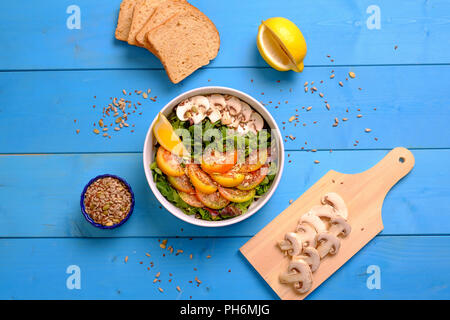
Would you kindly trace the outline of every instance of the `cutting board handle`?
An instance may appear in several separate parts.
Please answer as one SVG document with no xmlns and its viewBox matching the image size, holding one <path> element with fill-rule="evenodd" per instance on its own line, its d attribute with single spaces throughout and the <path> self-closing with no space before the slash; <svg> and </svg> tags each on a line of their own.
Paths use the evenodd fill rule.
<svg viewBox="0 0 450 320">
<path fill-rule="evenodd" d="M 411 151 L 403 147 L 398 147 L 393 149 L 380 161 L 374 166 L 368 170 L 359 174 L 362 179 L 371 177 L 371 184 L 376 184 L 378 183 L 383 186 L 385 196 L 393 186 L 401 179 L 411 171 L 415 163 L 415 159 Z"/>
</svg>

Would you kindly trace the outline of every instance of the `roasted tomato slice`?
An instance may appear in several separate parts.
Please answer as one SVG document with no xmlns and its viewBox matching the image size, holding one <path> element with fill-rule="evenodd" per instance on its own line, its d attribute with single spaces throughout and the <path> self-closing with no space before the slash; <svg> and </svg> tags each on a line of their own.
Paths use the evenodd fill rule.
<svg viewBox="0 0 450 320">
<path fill-rule="evenodd" d="M 218 189 L 220 194 L 226 199 L 232 202 L 240 203 L 241 202 L 245 202 L 251 199 L 255 196 L 255 189 L 250 190 L 246 191 L 247 190 L 241 190 L 233 188 L 226 188 L 219 186 Z"/>
<path fill-rule="evenodd" d="M 221 195 L 219 192 L 215 192 L 210 194 L 207 194 L 197 191 L 196 195 L 197 197 L 203 205 L 209 208 L 217 210 L 226 207 L 229 203 L 229 201 L 223 197 Z"/>
<path fill-rule="evenodd" d="M 240 172 L 245 173 L 251 172 L 255 171 L 259 169 L 266 163 L 268 156 L 268 154 L 267 149 L 262 149 L 258 151 L 256 150 L 255 150 L 247 157 L 245 161 L 242 165 L 240 171 Z"/>
<path fill-rule="evenodd" d="M 178 191 L 178 193 L 182 200 L 192 207 L 203 207 L 203 205 L 196 196 L 195 194 L 191 194 L 180 191 Z"/>
<path fill-rule="evenodd" d="M 210 175 L 212 179 L 222 186 L 227 187 L 234 187 L 241 184 L 245 178 L 245 174 L 241 173 L 232 170 L 230 171 L 225 173 L 219 174 L 221 173 L 211 173 Z"/>
<path fill-rule="evenodd" d="M 206 152 L 203 156 L 201 166 L 203 170 L 209 173 L 224 173 L 231 170 L 237 161 L 237 152 L 234 150 L 223 153 L 216 150 L 211 149 Z"/>
<path fill-rule="evenodd" d="M 158 168 L 164 173 L 169 176 L 179 177 L 185 174 L 183 169 L 181 165 L 180 158 L 170 152 L 166 150 L 162 147 L 159 147 L 157 153 L 156 160 Z"/>
<path fill-rule="evenodd" d="M 172 186 L 176 189 L 183 192 L 188 193 L 195 193 L 195 190 L 192 185 L 189 178 L 185 175 L 184 175 L 177 177 L 171 176 L 167 176 L 167 179 Z"/>
<path fill-rule="evenodd" d="M 209 175 L 202 170 L 201 169 L 199 165 L 195 164 L 190 164 L 188 165 L 187 166 L 187 173 L 192 183 L 197 191 L 208 194 L 214 193 L 217 189 L 215 182 L 211 179 Z"/>
<path fill-rule="evenodd" d="M 269 166 L 266 164 L 259 169 L 255 171 L 251 172 L 245 174 L 245 177 L 241 184 L 240 184 L 236 187 L 240 190 L 250 190 L 256 188 L 264 179 L 267 175 L 269 171 Z"/>
</svg>

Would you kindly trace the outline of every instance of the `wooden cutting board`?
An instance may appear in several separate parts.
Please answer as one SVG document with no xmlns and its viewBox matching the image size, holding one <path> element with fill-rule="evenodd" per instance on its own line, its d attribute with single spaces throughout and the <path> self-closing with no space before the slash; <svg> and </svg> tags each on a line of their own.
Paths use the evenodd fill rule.
<svg viewBox="0 0 450 320">
<path fill-rule="evenodd" d="M 256 235 L 239 249 L 242 253 L 281 299 L 303 299 L 329 277 L 382 230 L 383 226 L 381 210 L 384 199 L 390 189 L 413 168 L 415 160 L 413 154 L 407 149 L 399 147 L 390 151 L 382 160 L 369 170 L 356 174 L 344 174 L 331 170 Z M 280 284 L 279 279 L 279 274 L 286 271 L 290 260 L 278 247 L 278 241 L 282 240 L 287 232 L 293 232 L 301 216 L 310 210 L 314 205 L 318 205 L 322 196 L 329 192 L 336 192 L 343 198 L 347 205 L 349 214 L 348 221 L 352 228 L 350 235 L 341 239 L 340 251 L 334 256 L 328 255 L 322 260 L 319 268 L 313 275 L 313 285 L 311 290 L 304 294 L 297 293 L 290 284 Z"/>
</svg>

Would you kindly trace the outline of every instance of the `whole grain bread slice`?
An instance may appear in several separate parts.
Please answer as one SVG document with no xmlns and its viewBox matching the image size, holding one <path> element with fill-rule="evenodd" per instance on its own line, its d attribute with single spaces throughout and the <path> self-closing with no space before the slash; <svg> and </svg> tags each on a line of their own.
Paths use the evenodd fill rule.
<svg viewBox="0 0 450 320">
<path fill-rule="evenodd" d="M 117 25 L 115 32 L 116 39 L 123 41 L 127 41 L 130 29 L 132 23 L 133 11 L 136 4 L 143 0 L 123 0 L 120 5 L 120 7 Z"/>
<path fill-rule="evenodd" d="M 139 32 L 146 22 L 153 14 L 157 7 L 167 0 L 143 0 L 137 4 L 134 8 L 132 21 L 130 29 L 127 42 L 131 45 L 141 46 L 136 40 L 136 36 L 138 32 Z"/>
<path fill-rule="evenodd" d="M 207 64 L 216 57 L 220 46 L 220 39 L 218 31 L 212 21 L 205 15 L 193 6 L 185 12 L 176 14 L 161 25 L 147 33 L 147 40 L 161 61 L 167 73 L 170 80 L 174 83 L 178 83 L 199 68 Z"/>
<path fill-rule="evenodd" d="M 175 14 L 178 13 L 185 12 L 188 8 L 192 7 L 187 1 L 183 0 L 166 0 L 164 3 L 160 4 L 154 12 L 152 16 L 148 19 L 136 36 L 136 40 L 139 45 L 143 46 L 153 53 L 154 53 L 146 38 L 147 33 L 156 27 L 162 24 Z"/>
</svg>

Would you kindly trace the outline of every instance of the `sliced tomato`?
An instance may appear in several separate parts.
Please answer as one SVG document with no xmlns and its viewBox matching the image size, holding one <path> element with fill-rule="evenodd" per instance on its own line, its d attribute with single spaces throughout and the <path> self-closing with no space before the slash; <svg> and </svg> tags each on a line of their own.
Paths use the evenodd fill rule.
<svg viewBox="0 0 450 320">
<path fill-rule="evenodd" d="M 232 202 L 238 202 L 236 203 L 245 202 L 251 199 L 255 196 L 255 189 L 249 190 L 241 190 L 233 188 L 226 188 L 219 186 L 218 189 L 220 194 L 226 199 Z"/>
<path fill-rule="evenodd" d="M 180 158 L 176 156 L 162 147 L 159 147 L 157 153 L 156 160 L 158 168 L 165 174 L 169 176 L 179 177 L 185 174 L 183 167 L 182 169 Z"/>
<path fill-rule="evenodd" d="M 203 207 L 203 203 L 199 201 L 195 194 L 191 194 L 180 191 L 178 191 L 178 193 L 182 200 L 192 207 Z"/>
<path fill-rule="evenodd" d="M 223 153 L 212 149 L 203 154 L 201 166 L 203 170 L 209 173 L 224 173 L 232 169 L 235 164 L 236 164 L 237 160 L 237 152 L 234 150 Z"/>
<path fill-rule="evenodd" d="M 210 194 L 207 194 L 197 191 L 196 195 L 198 199 L 204 205 L 209 208 L 217 210 L 226 207 L 229 203 L 229 201 L 223 197 L 221 195 L 219 192 L 215 192 Z"/>
<path fill-rule="evenodd" d="M 185 175 L 184 175 L 177 177 L 171 176 L 167 176 L 167 179 L 172 186 L 176 189 L 183 192 L 188 193 L 195 193 L 195 190 L 191 183 L 189 178 Z"/>
<path fill-rule="evenodd" d="M 245 174 L 245 177 L 241 184 L 240 184 L 236 187 L 240 190 L 250 190 L 256 188 L 264 179 L 267 175 L 269 171 L 269 167 L 268 165 L 264 165 L 259 169 L 255 171 L 251 172 Z"/>
<path fill-rule="evenodd" d="M 210 174 L 211 178 L 215 181 L 222 186 L 227 187 L 234 187 L 241 184 L 243 181 L 245 177 L 246 176 L 242 173 L 237 172 L 233 171 L 228 171 L 230 172 L 222 173 L 223 174 L 218 173 L 214 173 Z"/>
<path fill-rule="evenodd" d="M 245 160 L 241 167 L 240 172 L 245 173 L 251 172 L 255 171 L 259 169 L 266 163 L 268 156 L 268 154 L 267 149 L 262 149 L 260 150 L 254 150 Z"/>
<path fill-rule="evenodd" d="M 208 194 L 214 193 L 217 189 L 215 182 L 211 179 L 209 175 L 201 169 L 199 165 L 195 164 L 188 164 L 187 167 L 187 173 L 189 177 L 191 182 L 194 186 L 197 191 Z"/>
</svg>

